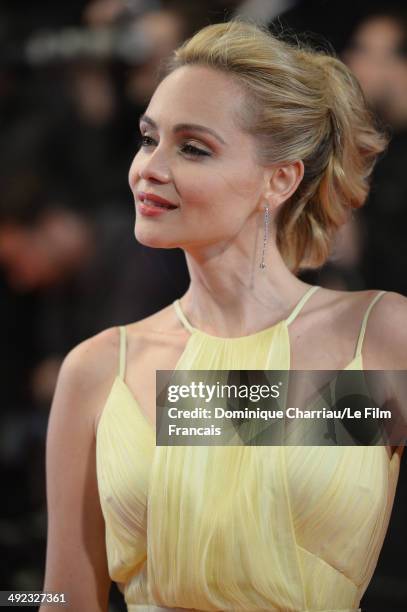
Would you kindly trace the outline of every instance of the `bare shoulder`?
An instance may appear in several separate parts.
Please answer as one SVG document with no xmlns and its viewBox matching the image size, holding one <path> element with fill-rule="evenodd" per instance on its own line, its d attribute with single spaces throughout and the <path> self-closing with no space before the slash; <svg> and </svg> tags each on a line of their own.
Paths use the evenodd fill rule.
<svg viewBox="0 0 407 612">
<path fill-rule="evenodd" d="M 383 364 L 383 369 L 407 369 L 407 298 L 404 296 L 395 292 L 385 292 L 380 298 L 371 310 L 366 331 L 366 350 L 381 352 Z"/>
<path fill-rule="evenodd" d="M 65 358 L 59 374 L 53 402 L 54 414 L 85 420 L 94 433 L 97 429 L 97 424 L 119 371 L 120 335 L 118 327 L 111 327 L 85 340 L 73 348 Z M 152 373 L 155 383 L 155 368 L 170 369 L 185 343 L 185 331 L 178 321 L 173 308 L 170 306 L 142 320 L 126 325 L 126 348 L 125 352 L 126 378 L 134 392 L 143 391 L 145 382 L 148 378 L 148 373 Z"/>
<path fill-rule="evenodd" d="M 104 330 L 76 345 L 66 356 L 63 362 L 60 373 L 60 377 L 74 381 L 79 388 L 93 388 L 107 378 L 111 378 L 113 372 L 115 373 L 117 369 L 119 346 L 119 334 L 118 327 L 113 327 Z"/>
<path fill-rule="evenodd" d="M 73 379 L 80 388 L 94 388 L 106 381 L 112 382 L 118 370 L 120 341 L 119 327 L 112 327 L 104 330 L 80 343 L 69 352 L 64 361 L 60 373 L 66 378 Z M 126 325 L 126 335 L 128 347 L 140 355 L 153 346 L 162 346 L 183 337 L 185 333 L 176 316 L 172 304 L 156 313 L 141 320 Z"/>
<path fill-rule="evenodd" d="M 360 313 L 365 313 L 369 306 L 373 305 L 369 318 L 369 325 L 375 328 L 384 324 L 388 330 L 399 328 L 402 324 L 407 322 L 407 298 L 402 295 L 395 292 L 375 290 L 347 291 L 326 289 L 322 287 L 320 301 L 316 304 L 316 308 L 322 310 L 330 311 L 333 316 L 337 316 L 341 313 L 357 318 Z"/>
<path fill-rule="evenodd" d="M 356 337 L 360 330 L 365 316 L 368 315 L 363 344 L 363 356 L 366 369 L 407 369 L 407 298 L 395 292 L 374 290 L 352 291 L 337 291 L 325 289 L 321 292 L 320 307 L 321 314 L 329 311 L 329 317 L 343 336 L 349 333 L 351 337 Z"/>
<path fill-rule="evenodd" d="M 66 356 L 61 366 L 54 395 L 51 414 L 66 414 L 73 418 L 85 419 L 93 429 L 96 416 L 103 407 L 118 371 L 119 351 L 119 331 L 117 327 L 113 327 L 104 330 L 76 345 Z"/>
<path fill-rule="evenodd" d="M 407 297 L 395 292 L 385 291 L 378 301 L 371 315 L 377 324 L 384 324 L 390 332 L 392 328 L 398 332 L 400 332 L 402 327 L 407 321 Z M 376 295 L 381 292 L 375 291 Z"/>
</svg>

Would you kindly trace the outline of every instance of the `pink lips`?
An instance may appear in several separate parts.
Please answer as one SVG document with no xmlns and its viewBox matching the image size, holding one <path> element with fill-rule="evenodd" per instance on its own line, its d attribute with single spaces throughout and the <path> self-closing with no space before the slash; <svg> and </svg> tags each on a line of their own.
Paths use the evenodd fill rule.
<svg viewBox="0 0 407 612">
<path fill-rule="evenodd" d="M 172 210 L 179 207 L 177 205 L 154 193 L 147 193 L 144 191 L 139 191 L 137 194 L 137 198 L 142 202 L 157 204 L 162 207 L 168 208 L 168 209 Z"/>
<path fill-rule="evenodd" d="M 137 192 L 137 198 L 139 201 L 138 209 L 141 215 L 146 216 L 157 216 L 169 211 L 174 210 L 178 208 L 175 204 L 157 195 L 151 193 L 141 192 Z"/>
</svg>

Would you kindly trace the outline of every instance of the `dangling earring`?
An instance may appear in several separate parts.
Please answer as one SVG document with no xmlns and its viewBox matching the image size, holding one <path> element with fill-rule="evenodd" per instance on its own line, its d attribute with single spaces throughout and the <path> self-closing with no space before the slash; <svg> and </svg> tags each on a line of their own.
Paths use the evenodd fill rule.
<svg viewBox="0 0 407 612">
<path fill-rule="evenodd" d="M 263 238 L 262 255 L 260 265 L 260 269 L 264 269 L 266 268 L 265 259 L 265 253 L 268 239 L 269 231 L 270 215 L 270 211 L 268 203 L 267 202 L 265 207 L 264 214 L 264 233 Z"/>
</svg>

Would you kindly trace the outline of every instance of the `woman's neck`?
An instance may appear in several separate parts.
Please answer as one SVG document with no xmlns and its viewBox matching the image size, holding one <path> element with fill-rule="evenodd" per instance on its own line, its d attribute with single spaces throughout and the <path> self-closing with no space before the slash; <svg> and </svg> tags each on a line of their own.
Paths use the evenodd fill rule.
<svg viewBox="0 0 407 612">
<path fill-rule="evenodd" d="M 286 266 L 273 240 L 267 244 L 266 269 L 259 269 L 260 260 L 255 261 L 237 248 L 232 246 L 218 253 L 205 256 L 201 251 L 199 254 L 187 252 L 186 257 L 191 279 L 190 287 L 181 300 L 183 310 L 194 327 L 211 334 L 227 337 L 236 337 L 254 333 L 273 324 L 286 316 L 309 287 L 297 278 Z"/>
</svg>

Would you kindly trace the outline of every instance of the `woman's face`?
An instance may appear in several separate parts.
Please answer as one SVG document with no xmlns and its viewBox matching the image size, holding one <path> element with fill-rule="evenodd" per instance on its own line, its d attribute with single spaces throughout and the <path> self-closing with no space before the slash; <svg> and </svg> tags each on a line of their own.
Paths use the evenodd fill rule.
<svg viewBox="0 0 407 612">
<path fill-rule="evenodd" d="M 169 75 L 159 84 L 140 122 L 142 144 L 132 163 L 129 174 L 129 183 L 135 198 L 136 216 L 135 236 L 140 242 L 149 246 L 166 248 L 179 247 L 191 250 L 217 245 L 221 248 L 244 231 L 247 221 L 258 213 L 265 201 L 262 196 L 264 169 L 256 162 L 254 138 L 237 128 L 234 118 L 243 100 L 241 88 L 225 74 L 203 66 L 183 66 Z M 172 207 L 162 208 L 147 200 L 143 194 L 154 194 L 172 203 Z"/>
</svg>

